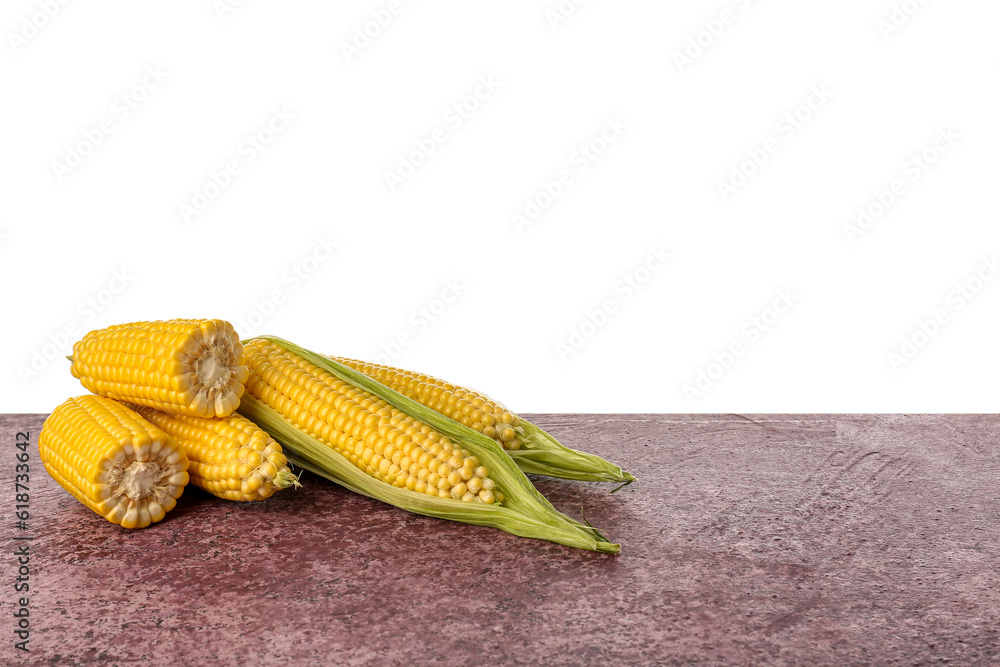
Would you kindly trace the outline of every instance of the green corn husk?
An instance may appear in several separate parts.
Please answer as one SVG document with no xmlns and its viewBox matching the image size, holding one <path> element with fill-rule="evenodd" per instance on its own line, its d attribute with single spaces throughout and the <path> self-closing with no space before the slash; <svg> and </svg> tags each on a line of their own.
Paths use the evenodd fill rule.
<svg viewBox="0 0 1000 667">
<path fill-rule="evenodd" d="M 507 452 L 523 472 L 559 478 L 583 481 L 603 481 L 622 482 L 626 485 L 634 481 L 634 476 L 608 461 L 596 455 L 566 447 L 541 428 L 520 417 L 523 433 L 521 448 Z"/>
<path fill-rule="evenodd" d="M 636 480 L 633 476 L 618 466 L 596 455 L 566 447 L 544 430 L 519 416 L 520 424 L 516 429 L 521 440 L 521 448 L 514 450 L 505 450 L 524 473 L 581 481 L 597 481 L 620 482 L 627 485 Z M 370 378 L 374 382 L 379 381 L 374 378 Z"/>
<path fill-rule="evenodd" d="M 370 476 L 329 446 L 303 432 L 272 409 L 248 394 L 242 397 L 238 411 L 266 431 L 281 444 L 291 462 L 357 492 L 414 513 L 466 523 L 493 527 L 518 536 L 540 539 L 596 552 L 619 553 L 620 545 L 611 542 L 596 529 L 572 519 L 555 509 L 535 488 L 506 452 L 490 438 L 441 415 L 348 367 L 275 336 L 260 336 L 265 340 L 301 357 L 355 387 L 371 393 L 414 418 L 428 425 L 470 451 L 490 470 L 490 476 L 505 496 L 502 504 L 483 504 L 436 497 L 399 488 Z"/>
</svg>

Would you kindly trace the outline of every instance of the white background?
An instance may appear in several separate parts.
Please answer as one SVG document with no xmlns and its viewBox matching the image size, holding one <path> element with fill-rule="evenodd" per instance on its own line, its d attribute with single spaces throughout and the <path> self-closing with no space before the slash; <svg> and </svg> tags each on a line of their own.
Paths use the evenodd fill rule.
<svg viewBox="0 0 1000 667">
<path fill-rule="evenodd" d="M 127 321 L 204 316 L 239 321 L 242 336 L 272 332 L 319 351 L 385 361 L 484 389 L 519 412 L 996 411 L 1000 284 L 982 262 L 1000 251 L 996 189 L 1000 107 L 1000 5 L 995 2 L 842 1 L 586 2 L 563 18 L 552 2 L 404 1 L 386 22 L 387 2 L 181 2 L 161 3 L 6 0 L 1 15 L 0 265 L 4 314 L 0 412 L 45 412 L 81 389 L 62 358 L 85 330 Z M 394 188 L 386 178 L 438 129 L 445 140 Z M 848 234 L 860 207 L 874 207 L 897 178 L 902 191 L 861 234 Z M 211 179 L 233 159 L 241 170 L 221 189 Z M 544 187 L 566 169 L 573 182 L 549 199 Z M 720 190 L 737 169 L 751 174 L 724 198 Z M 525 226 L 514 224 L 531 199 L 543 207 Z M 666 264 L 643 268 L 652 247 L 671 254 Z M 793 296 L 780 315 L 769 309 L 782 289 Z M 269 135 L 275 110 L 295 118 Z M 459 287 L 451 304 L 438 301 L 450 281 Z M 633 290 L 620 287 L 626 274 L 644 282 Z M 734 342 L 743 346 L 732 360 L 723 354 Z M 910 161 L 928 151 L 926 170 Z M 251 151 L 248 136 L 270 141 Z M 610 298 L 614 313 L 594 315 Z M 944 324 L 926 325 L 940 309 Z M 339 245 L 331 256 L 318 240 Z"/>
</svg>

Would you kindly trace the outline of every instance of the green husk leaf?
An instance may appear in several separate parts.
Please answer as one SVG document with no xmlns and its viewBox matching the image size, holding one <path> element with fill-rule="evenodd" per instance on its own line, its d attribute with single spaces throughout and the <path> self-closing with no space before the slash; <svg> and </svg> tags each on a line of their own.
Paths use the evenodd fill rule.
<svg viewBox="0 0 1000 667">
<path fill-rule="evenodd" d="M 525 434 L 520 449 L 507 452 L 523 472 L 579 481 L 608 481 L 630 483 L 636 479 L 618 466 L 596 455 L 566 447 L 544 430 L 522 418 L 521 426 Z"/>
<path fill-rule="evenodd" d="M 483 526 L 490 526 L 520 536 L 534 538 L 598 552 L 618 553 L 620 546 L 611 542 L 596 529 L 574 520 L 554 508 L 535 488 L 506 452 L 493 440 L 414 401 L 346 366 L 277 337 L 258 337 L 280 346 L 354 386 L 374 394 L 394 407 L 423 422 L 473 452 L 490 470 L 490 475 L 506 497 L 501 505 L 473 503 L 435 497 L 402 489 L 376 479 L 356 467 L 338 452 L 295 427 L 274 410 L 247 394 L 242 397 L 239 412 L 256 423 L 282 444 L 291 462 L 357 492 L 414 513 Z"/>
</svg>

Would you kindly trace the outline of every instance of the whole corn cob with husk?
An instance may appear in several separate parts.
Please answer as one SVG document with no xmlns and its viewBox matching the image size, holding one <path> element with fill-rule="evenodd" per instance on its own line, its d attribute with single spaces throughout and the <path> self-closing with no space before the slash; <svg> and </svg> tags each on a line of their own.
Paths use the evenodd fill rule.
<svg viewBox="0 0 1000 667">
<path fill-rule="evenodd" d="M 128 408 L 110 399 L 88 395 L 70 399 L 57 407 L 44 423 L 39 439 L 40 457 L 49 475 L 86 506 L 109 521 L 125 528 L 142 528 L 161 520 L 175 505 L 189 479 L 187 458 L 171 437 Z"/>
<path fill-rule="evenodd" d="M 168 414 L 145 406 L 130 406 L 138 414 L 171 436 L 184 451 L 190 462 L 189 472 L 191 484 L 219 497 L 236 501 L 253 501 L 266 499 L 281 489 L 300 485 L 296 476 L 290 471 L 280 445 L 263 430 L 249 420 L 237 414 L 222 418 L 207 418 Z"/>
<path fill-rule="evenodd" d="M 239 411 L 273 435 L 282 445 L 292 463 L 321 475 L 355 491 L 415 513 L 496 528 L 515 534 L 601 552 L 618 552 L 619 548 L 590 526 L 579 523 L 555 510 L 516 466 L 507 453 L 490 438 L 441 415 L 342 364 L 270 335 L 243 342 L 250 375 Z"/>
<path fill-rule="evenodd" d="M 595 455 L 565 447 L 542 429 L 516 415 L 500 403 L 472 389 L 451 384 L 432 376 L 396 368 L 340 357 L 328 357 L 355 370 L 441 414 L 491 438 L 503 447 L 524 472 L 560 478 L 587 481 L 609 481 L 630 483 L 635 478 L 617 466 Z"/>
<path fill-rule="evenodd" d="M 244 389 L 247 373 L 242 354 L 242 346 L 231 324 L 222 320 L 175 319 L 167 321 L 139 322 L 118 325 L 90 332 L 74 345 L 71 372 L 91 392 L 118 400 L 146 406 L 174 414 L 208 417 L 225 417 L 235 411 Z"/>
</svg>

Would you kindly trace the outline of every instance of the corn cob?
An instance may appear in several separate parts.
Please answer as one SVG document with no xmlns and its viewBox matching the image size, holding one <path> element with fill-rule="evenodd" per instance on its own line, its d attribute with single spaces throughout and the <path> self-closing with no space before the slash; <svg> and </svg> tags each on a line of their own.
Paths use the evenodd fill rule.
<svg viewBox="0 0 1000 667">
<path fill-rule="evenodd" d="M 266 499 L 280 489 L 300 485 L 297 478 L 289 469 L 280 445 L 255 424 L 237 414 L 222 418 L 208 418 L 172 415 L 144 406 L 130 406 L 140 415 L 172 437 L 184 451 L 190 462 L 190 483 L 218 497 L 236 501 L 253 501 Z"/>
<path fill-rule="evenodd" d="M 351 368 L 443 415 L 491 438 L 506 450 L 523 472 L 584 481 L 612 481 L 630 483 L 635 478 L 617 466 L 595 455 L 567 448 L 539 427 L 519 417 L 501 404 L 474 390 L 451 384 L 437 378 L 416 372 L 339 357 L 328 357 Z"/>
<path fill-rule="evenodd" d="M 245 341 L 250 377 L 239 411 L 273 435 L 283 446 L 290 461 L 355 491 L 415 513 L 499 528 L 511 533 L 602 552 L 616 552 L 620 549 L 595 529 L 575 521 L 555 510 L 493 440 L 445 417 L 343 365 L 273 336 Z"/>
<path fill-rule="evenodd" d="M 313 437 L 326 441 L 353 464 L 380 481 L 402 488 L 443 498 L 490 503 L 495 502 L 495 482 L 490 478 L 488 469 L 466 450 L 457 447 L 447 438 L 383 401 L 345 382 L 278 346 L 259 341 L 251 341 L 245 350 L 251 372 L 247 385 L 248 393 L 272 407 L 277 407 L 298 427 Z"/>
<path fill-rule="evenodd" d="M 236 410 L 247 374 L 242 355 L 242 346 L 230 323 L 220 320 L 178 320 L 122 324 L 90 332 L 74 345 L 71 373 L 91 392 L 114 399 L 154 408 L 169 413 L 205 417 L 224 417 Z"/>
<path fill-rule="evenodd" d="M 46 419 L 39 440 L 40 457 L 49 475 L 86 506 L 109 521 L 125 528 L 141 528 L 161 520 L 175 505 L 189 479 L 187 457 L 168 435 L 123 405 L 99 396 L 88 395 L 66 400 Z"/>
</svg>

